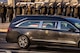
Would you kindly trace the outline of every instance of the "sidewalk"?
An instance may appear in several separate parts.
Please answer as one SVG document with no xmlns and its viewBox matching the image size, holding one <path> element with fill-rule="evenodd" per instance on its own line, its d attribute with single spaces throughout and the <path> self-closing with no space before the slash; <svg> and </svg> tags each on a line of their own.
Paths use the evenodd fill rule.
<svg viewBox="0 0 80 53">
<path fill-rule="evenodd" d="M 8 28 L 10 23 L 0 23 L 0 32 L 7 32 Z"/>
</svg>

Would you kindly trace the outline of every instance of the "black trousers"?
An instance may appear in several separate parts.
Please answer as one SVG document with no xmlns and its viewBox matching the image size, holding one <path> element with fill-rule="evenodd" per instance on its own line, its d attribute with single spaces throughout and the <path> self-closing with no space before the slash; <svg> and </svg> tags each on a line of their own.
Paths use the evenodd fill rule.
<svg viewBox="0 0 80 53">
<path fill-rule="evenodd" d="M 9 18 L 9 22 L 11 22 L 13 18 L 13 14 L 9 14 L 8 16 Z"/>
<path fill-rule="evenodd" d="M 1 23 L 5 23 L 6 21 L 6 17 L 4 13 L 0 13 L 1 21 Z"/>
</svg>

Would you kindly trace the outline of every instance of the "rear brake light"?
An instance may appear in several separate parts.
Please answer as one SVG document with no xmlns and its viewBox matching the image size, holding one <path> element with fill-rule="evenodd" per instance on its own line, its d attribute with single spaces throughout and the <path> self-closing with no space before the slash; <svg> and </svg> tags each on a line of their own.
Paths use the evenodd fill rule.
<svg viewBox="0 0 80 53">
<path fill-rule="evenodd" d="M 12 30 L 11 28 L 8 28 L 8 32 Z"/>
</svg>

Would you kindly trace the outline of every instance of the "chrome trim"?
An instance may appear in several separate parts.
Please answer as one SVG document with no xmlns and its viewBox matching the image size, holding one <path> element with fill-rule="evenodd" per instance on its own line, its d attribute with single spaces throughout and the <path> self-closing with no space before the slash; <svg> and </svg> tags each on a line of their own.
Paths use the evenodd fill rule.
<svg viewBox="0 0 80 53">
<path fill-rule="evenodd" d="M 60 21 L 58 21 L 57 29 L 60 29 Z"/>
<path fill-rule="evenodd" d="M 42 25 L 43 21 L 40 21 L 39 28 L 42 28 Z"/>
<path fill-rule="evenodd" d="M 31 21 L 36 22 L 34 21 L 39 22 L 39 24 L 38 29 L 40 25 L 40 21 L 34 20 L 35 21 L 31 20 L 26 20 L 28 21 L 24 21 L 14 26 L 16 27 L 20 27 L 18 26 L 24 23 L 24 22 Z M 22 27 L 23 27 L 23 26 L 22 25 Z"/>
<path fill-rule="evenodd" d="M 50 40 L 38 39 L 31 39 L 34 41 L 43 41 L 47 42 L 51 42 L 55 43 L 53 42 L 58 43 L 65 43 L 74 44 L 78 44 L 76 42 L 72 41 L 66 41 L 62 40 L 64 41 L 60 40 Z"/>
<path fill-rule="evenodd" d="M 22 19 L 18 21 L 12 23 L 12 24 L 16 24 L 26 19 L 27 19 L 29 18 L 25 18 L 23 19 Z"/>
<path fill-rule="evenodd" d="M 15 26 L 15 27 L 19 27 L 19 25 L 21 25 L 23 23 L 28 21 L 24 21 L 16 25 Z"/>
</svg>

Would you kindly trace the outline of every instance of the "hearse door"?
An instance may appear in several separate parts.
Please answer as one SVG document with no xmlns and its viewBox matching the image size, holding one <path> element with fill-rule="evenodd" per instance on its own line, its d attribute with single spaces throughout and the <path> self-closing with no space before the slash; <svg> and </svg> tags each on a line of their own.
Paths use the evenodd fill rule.
<svg viewBox="0 0 80 53">
<path fill-rule="evenodd" d="M 21 34 L 25 34 L 26 35 L 31 39 L 36 41 L 38 39 L 42 39 L 41 32 L 39 31 L 40 29 L 40 21 L 38 20 L 29 20 L 22 22 L 15 26 L 19 28 L 19 30 L 18 30 Z"/>
<path fill-rule="evenodd" d="M 43 21 L 42 26 L 40 32 L 42 37 L 42 41 L 49 42 L 56 42 L 58 39 L 58 35 L 59 35 L 56 29 L 57 23 L 57 21 L 53 21 L 49 20 L 51 21 L 47 20 L 49 21 Z"/>
<path fill-rule="evenodd" d="M 79 37 L 79 33 L 77 33 L 78 30 L 70 23 L 65 21 L 61 21 L 57 23 L 59 23 L 59 36 L 58 40 L 60 40 L 58 42 L 62 43 L 67 44 L 70 45 L 68 44 L 75 45 L 77 42 Z"/>
</svg>

